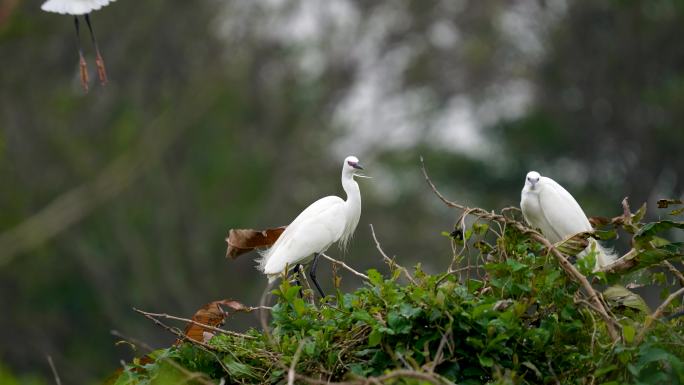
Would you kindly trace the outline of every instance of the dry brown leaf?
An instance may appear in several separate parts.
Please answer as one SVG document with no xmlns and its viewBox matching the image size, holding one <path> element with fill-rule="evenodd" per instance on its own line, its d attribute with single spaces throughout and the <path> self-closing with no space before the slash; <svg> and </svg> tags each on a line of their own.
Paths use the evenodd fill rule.
<svg viewBox="0 0 684 385">
<path fill-rule="evenodd" d="M 226 258 L 236 259 L 240 255 L 247 253 L 255 249 L 269 247 L 275 243 L 287 226 L 282 226 L 276 228 L 266 229 L 261 231 L 250 229 L 230 229 L 226 239 L 227 247 Z"/>
<path fill-rule="evenodd" d="M 658 208 L 668 208 L 668 206 L 673 205 L 679 205 L 684 204 L 683 200 L 675 199 L 661 199 L 657 201 Z"/>
<path fill-rule="evenodd" d="M 219 300 L 207 304 L 201 308 L 193 315 L 192 320 L 199 323 L 213 327 L 221 327 L 229 314 L 224 310 L 223 306 L 227 307 L 233 310 L 242 310 L 246 308 L 244 305 L 239 302 L 231 300 Z M 209 334 L 213 335 L 214 331 L 210 329 L 192 323 L 188 323 L 184 331 L 184 335 L 190 339 L 201 342 L 205 342 L 206 336 Z M 179 339 L 176 344 L 180 343 Z"/>
</svg>

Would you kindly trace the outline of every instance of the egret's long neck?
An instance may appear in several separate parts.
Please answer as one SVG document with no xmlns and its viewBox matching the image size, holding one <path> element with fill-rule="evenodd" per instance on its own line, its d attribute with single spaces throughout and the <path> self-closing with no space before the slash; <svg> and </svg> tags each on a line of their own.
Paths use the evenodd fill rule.
<svg viewBox="0 0 684 385">
<path fill-rule="evenodd" d="M 358 223 L 361 212 L 361 199 L 359 187 L 353 177 L 353 173 L 343 171 L 341 180 L 343 188 L 347 195 L 347 198 L 345 203 L 346 207 L 346 220 L 345 231 L 341 240 L 344 246 L 352 235 Z"/>
<path fill-rule="evenodd" d="M 357 183 L 353 178 L 353 174 L 348 172 L 343 172 L 341 180 L 343 188 L 347 195 L 346 202 L 353 206 L 355 205 L 360 207 L 360 192 L 359 187 Z"/>
</svg>

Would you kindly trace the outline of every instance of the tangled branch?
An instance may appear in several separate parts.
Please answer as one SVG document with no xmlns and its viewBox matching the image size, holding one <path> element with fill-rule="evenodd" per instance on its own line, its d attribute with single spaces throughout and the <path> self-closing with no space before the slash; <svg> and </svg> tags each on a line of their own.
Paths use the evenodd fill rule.
<svg viewBox="0 0 684 385">
<path fill-rule="evenodd" d="M 590 302 L 595 306 L 591 309 L 595 309 L 604 321 L 608 332 L 614 343 L 620 340 L 620 335 L 614 327 L 617 323 L 615 319 L 611 317 L 604 302 L 585 276 L 577 270 L 559 250 L 549 241 L 538 232 L 511 218 L 478 208 L 471 208 L 449 200 L 440 193 L 428 175 L 422 156 L 421 159 L 421 168 L 426 181 L 434 193 L 443 203 L 449 207 L 458 209 L 480 218 L 511 226 L 523 234 L 530 236 L 532 239 L 544 245 L 547 249 L 558 261 L 560 265 L 569 277 L 579 283 L 586 293 Z"/>
</svg>

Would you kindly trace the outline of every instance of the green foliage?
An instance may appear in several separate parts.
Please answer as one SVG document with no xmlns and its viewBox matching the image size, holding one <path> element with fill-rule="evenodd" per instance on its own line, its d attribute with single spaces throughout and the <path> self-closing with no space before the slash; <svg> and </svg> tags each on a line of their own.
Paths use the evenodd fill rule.
<svg viewBox="0 0 684 385">
<path fill-rule="evenodd" d="M 42 385 L 46 383 L 40 379 L 33 376 L 29 376 L 17 377 L 7 368 L 0 361 L 0 384 L 7 385 Z"/>
<path fill-rule="evenodd" d="M 486 225 L 476 223 L 458 235 L 450 234 L 451 241 L 458 245 L 473 244 L 472 252 L 485 263 L 476 271 L 459 275 L 451 272 L 433 275 L 425 273 L 417 266 L 411 279 L 404 283 L 400 269 L 392 270 L 388 277 L 373 268 L 367 272 L 368 280 L 364 286 L 351 293 L 339 292 L 315 303 L 307 291 L 283 281 L 273 294 L 277 300 L 270 313 L 271 321 L 268 333 L 253 329 L 242 336 L 218 334 L 208 342 L 212 349 L 188 343 L 154 353 L 154 362 L 144 365 L 135 362 L 128 365 L 116 384 L 155 384 L 164 378 L 165 383 L 194 383 L 189 374 L 200 373 L 215 382 L 222 378 L 229 383 L 252 384 L 284 384 L 291 366 L 300 377 L 297 383 L 307 383 L 307 379 L 322 379 L 328 381 L 352 381 L 370 377 L 383 378 L 383 382 L 401 384 L 426 383 L 398 375 L 407 372 L 425 374 L 436 383 L 481 384 L 684 384 L 684 336 L 680 321 L 646 322 L 650 311 L 641 298 L 622 286 L 614 286 L 605 292 L 622 336 L 616 341 L 612 339 L 604 322 L 589 304 L 586 296 L 542 246 L 511 225 L 503 229 L 492 244 L 488 243 L 494 232 Z M 590 279 L 600 280 L 602 275 L 594 272 L 593 252 L 577 261 L 579 270 Z M 634 221 L 635 232 L 643 236 L 668 224 L 643 225 Z"/>
</svg>

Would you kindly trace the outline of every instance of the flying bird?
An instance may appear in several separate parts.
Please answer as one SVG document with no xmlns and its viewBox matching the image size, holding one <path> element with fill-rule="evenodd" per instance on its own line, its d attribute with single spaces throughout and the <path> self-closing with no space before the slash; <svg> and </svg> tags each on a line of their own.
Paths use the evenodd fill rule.
<svg viewBox="0 0 684 385">
<path fill-rule="evenodd" d="M 269 277 L 270 282 L 276 279 L 286 268 L 295 266 L 294 270 L 298 272 L 298 265 L 307 263 L 311 260 L 309 275 L 320 295 L 324 298 L 324 294 L 316 278 L 316 270 L 319 254 L 325 252 L 334 242 L 339 242 L 343 250 L 352 236 L 360 218 L 361 210 L 361 200 L 359 187 L 354 178 L 356 171 L 363 169 L 356 157 L 348 156 L 343 162 L 341 180 L 342 186 L 347 196 L 346 201 L 337 196 L 328 196 L 320 199 L 309 206 L 294 219 L 271 247 L 262 254 L 262 258 L 258 261 L 260 270 Z"/>
<path fill-rule="evenodd" d="M 520 206 L 525 219 L 532 227 L 540 229 L 543 235 L 552 243 L 556 243 L 578 233 L 594 231 L 581 207 L 570 193 L 553 179 L 542 176 L 537 171 L 530 171 L 526 176 L 525 184 L 522 190 Z M 616 258 L 614 254 L 602 247 L 595 239 L 591 238 L 589 246 L 583 252 L 584 256 L 594 246 L 597 252 L 596 263 L 597 269 L 612 263 Z"/>
<path fill-rule="evenodd" d="M 41 9 L 47 12 L 51 12 L 69 15 L 73 15 L 78 45 L 81 83 L 83 88 L 87 93 L 89 86 L 88 71 L 80 40 L 80 33 L 79 16 L 83 16 L 90 32 L 91 40 L 94 46 L 96 53 L 96 63 L 99 79 L 102 85 L 106 85 L 108 81 L 104 59 L 100 53 L 99 49 L 90 18 L 90 13 L 107 5 L 116 0 L 47 0 L 42 4 Z"/>
</svg>

